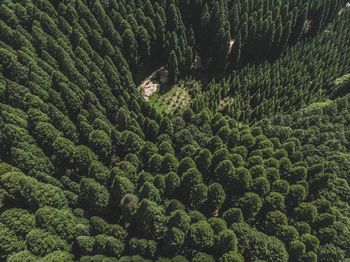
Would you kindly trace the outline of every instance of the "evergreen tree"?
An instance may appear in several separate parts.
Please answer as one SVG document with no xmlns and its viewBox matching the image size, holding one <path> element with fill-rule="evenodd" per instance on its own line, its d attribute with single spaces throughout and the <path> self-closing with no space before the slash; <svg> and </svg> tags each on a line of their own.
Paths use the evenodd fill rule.
<svg viewBox="0 0 350 262">
<path fill-rule="evenodd" d="M 169 79 L 172 83 L 176 83 L 178 79 L 179 73 L 178 62 L 176 54 L 173 49 L 173 51 L 171 51 L 168 63 Z"/>
</svg>

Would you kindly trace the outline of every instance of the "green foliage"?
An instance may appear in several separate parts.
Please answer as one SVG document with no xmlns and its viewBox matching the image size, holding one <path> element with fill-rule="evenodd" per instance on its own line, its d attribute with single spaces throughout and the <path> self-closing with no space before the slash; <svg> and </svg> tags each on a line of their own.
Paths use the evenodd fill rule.
<svg viewBox="0 0 350 262">
<path fill-rule="evenodd" d="M 23 238 L 36 226 L 35 219 L 34 215 L 24 209 L 14 208 L 13 209 L 9 209 L 3 212 L 0 217 L 0 221 L 10 229 L 14 231 L 17 235 Z"/>
<path fill-rule="evenodd" d="M 135 215 L 136 217 L 136 222 L 142 235 L 152 238 L 152 239 L 156 239 L 160 237 L 164 234 L 166 217 L 165 218 L 164 210 L 155 203 L 147 199 L 142 200 L 138 209 Z"/>
<path fill-rule="evenodd" d="M 229 252 L 223 255 L 219 260 L 221 262 L 226 262 L 230 261 L 235 262 L 243 262 L 244 260 L 244 258 L 239 254 L 235 252 L 231 251 L 232 252 Z"/>
<path fill-rule="evenodd" d="M 0 182 L 3 188 L 7 193 L 6 198 L 10 201 L 23 201 L 23 203 L 34 209 L 40 207 L 46 206 L 50 206 L 60 208 L 67 206 L 67 201 L 64 194 L 62 190 L 56 186 L 39 182 L 35 178 L 27 176 L 22 173 L 18 172 L 11 172 L 1 175 Z"/>
<path fill-rule="evenodd" d="M 58 235 L 63 239 L 69 241 L 73 240 L 77 236 L 81 234 L 88 233 L 89 228 L 85 225 L 81 224 L 79 225 L 75 219 L 73 214 L 67 210 L 61 210 L 50 207 L 44 207 L 37 210 L 35 214 L 35 220 L 37 225 L 44 230 Z"/>
<path fill-rule="evenodd" d="M 61 239 L 57 236 L 44 231 L 39 229 L 34 229 L 28 233 L 26 237 L 26 246 L 29 251 L 35 255 L 40 256 L 44 256 L 49 254 L 54 251 L 69 251 L 69 245 L 65 241 Z"/>
<path fill-rule="evenodd" d="M 109 202 L 109 195 L 110 195 L 106 188 L 98 183 L 93 179 L 87 178 L 83 178 L 80 183 L 80 192 L 78 197 L 82 204 L 86 206 L 93 211 L 100 212 L 104 210 L 107 206 Z"/>
<path fill-rule="evenodd" d="M 190 230 L 190 236 L 191 246 L 197 250 L 203 251 L 213 246 L 214 242 L 214 235 L 210 225 L 205 221 L 200 221 L 196 223 L 191 225 Z"/>
<path fill-rule="evenodd" d="M 0 1 L 0 261 L 261 261 L 345 261 L 349 256 L 350 201 L 349 172 L 350 166 L 349 95 L 349 11 L 344 0 L 290 1 L 250 1 L 246 0 L 198 1 L 125 0 L 95 1 Z M 152 93 L 153 83 L 158 91 L 150 97 L 145 93 Z"/>
<path fill-rule="evenodd" d="M 249 259 L 253 258 L 268 261 L 288 261 L 288 254 L 282 242 L 277 239 L 273 237 L 268 236 L 252 228 L 246 224 L 240 223 L 238 224 L 233 224 L 232 228 L 238 240 L 238 250 L 245 258 Z"/>
<path fill-rule="evenodd" d="M 5 259 L 7 255 L 9 255 L 15 252 L 17 252 L 23 249 L 24 247 L 24 242 L 17 237 L 15 233 L 15 232 L 8 228 L 5 224 L 1 223 L 0 224 L 0 233 L 1 231 L 0 238 L 0 245 L 1 257 Z"/>
</svg>

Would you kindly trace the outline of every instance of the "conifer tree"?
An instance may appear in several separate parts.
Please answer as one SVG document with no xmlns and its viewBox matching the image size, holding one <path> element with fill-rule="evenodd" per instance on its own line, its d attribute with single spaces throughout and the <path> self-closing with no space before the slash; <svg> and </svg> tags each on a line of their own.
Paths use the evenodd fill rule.
<svg viewBox="0 0 350 262">
<path fill-rule="evenodd" d="M 178 62 L 176 54 L 173 49 L 173 51 L 171 51 L 168 63 L 169 79 L 172 83 L 173 83 L 177 82 L 178 76 L 179 75 L 179 71 Z"/>
</svg>

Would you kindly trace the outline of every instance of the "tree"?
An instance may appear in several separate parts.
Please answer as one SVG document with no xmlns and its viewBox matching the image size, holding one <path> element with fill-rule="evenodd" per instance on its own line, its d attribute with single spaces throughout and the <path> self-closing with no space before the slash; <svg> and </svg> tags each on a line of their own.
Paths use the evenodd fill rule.
<svg viewBox="0 0 350 262">
<path fill-rule="evenodd" d="M 178 10 L 175 4 L 170 4 L 168 9 L 167 12 L 167 16 L 169 20 L 168 21 L 168 29 L 171 33 L 171 31 L 175 31 L 178 27 L 179 25 L 179 21 L 180 19 L 178 15 Z"/>
<path fill-rule="evenodd" d="M 157 248 L 156 242 L 152 240 L 142 239 L 133 238 L 129 240 L 128 248 L 129 252 L 133 255 L 142 255 L 143 257 L 150 258 L 154 257 L 156 253 L 156 246 Z"/>
<path fill-rule="evenodd" d="M 272 186 L 272 191 L 273 191 L 277 192 L 281 194 L 285 197 L 286 197 L 289 191 L 290 187 L 288 181 L 281 179 L 279 179 L 275 181 Z"/>
<path fill-rule="evenodd" d="M 148 140 L 155 141 L 156 138 L 158 134 L 159 127 L 157 123 L 153 120 L 151 120 L 148 118 L 145 119 L 144 125 L 145 135 Z"/>
<path fill-rule="evenodd" d="M 202 176 L 198 170 L 194 168 L 191 168 L 182 176 L 181 181 L 181 187 L 184 193 L 188 200 L 190 199 L 191 194 L 196 187 L 202 184 L 203 180 Z"/>
<path fill-rule="evenodd" d="M 307 170 L 306 168 L 301 166 L 296 166 L 298 167 L 294 167 L 288 172 L 292 173 L 290 175 L 290 180 L 294 182 L 302 181 L 306 179 L 307 175 Z"/>
<path fill-rule="evenodd" d="M 147 141 L 141 149 L 140 153 L 140 157 L 144 166 L 147 166 L 149 160 L 156 152 L 157 154 L 158 149 L 152 142 L 148 141 Z"/>
<path fill-rule="evenodd" d="M 288 225 L 288 220 L 286 215 L 280 211 L 272 211 L 268 213 L 266 217 L 266 223 L 265 221 L 266 226 L 266 230 L 271 234 L 275 234 L 284 226 Z"/>
<path fill-rule="evenodd" d="M 274 237 L 269 236 L 263 233 L 258 231 L 247 224 L 243 223 L 237 223 L 232 226 L 232 230 L 233 230 L 238 240 L 240 253 L 241 253 L 248 257 L 254 254 L 257 259 L 268 261 L 288 261 L 288 254 L 286 250 L 283 242 L 278 239 Z"/>
<path fill-rule="evenodd" d="M 180 162 L 178 168 L 178 174 L 181 176 L 191 169 L 196 167 L 196 165 L 193 160 L 193 159 L 189 157 L 184 157 Z"/>
<path fill-rule="evenodd" d="M 244 260 L 244 258 L 239 254 L 235 252 L 231 251 L 232 252 L 229 252 L 223 255 L 219 260 L 221 262 L 243 262 Z"/>
<path fill-rule="evenodd" d="M 208 188 L 208 197 L 207 202 L 210 207 L 215 211 L 220 209 L 222 206 L 225 200 L 226 196 L 223 188 L 220 184 L 216 183 L 212 183 Z"/>
<path fill-rule="evenodd" d="M 208 195 L 208 188 L 204 183 L 200 183 L 195 185 L 194 185 L 191 189 L 189 193 L 189 202 L 190 206 L 194 209 L 198 209 L 204 204 L 207 199 Z"/>
<path fill-rule="evenodd" d="M 56 139 L 62 135 L 62 133 L 58 131 L 55 127 L 48 123 L 40 122 L 35 128 L 35 133 L 39 142 L 45 149 L 45 150 L 49 150 Z"/>
<path fill-rule="evenodd" d="M 138 207 L 139 201 L 138 197 L 132 194 L 126 194 L 122 199 L 120 203 L 121 209 L 121 216 L 122 214 L 121 220 L 127 225 L 133 221 L 135 213 L 136 213 Z"/>
<path fill-rule="evenodd" d="M 118 257 L 123 253 L 125 244 L 120 240 L 113 237 L 109 237 L 106 244 L 106 254 L 113 257 Z"/>
<path fill-rule="evenodd" d="M 155 174 L 161 171 L 162 168 L 163 158 L 161 155 L 156 153 L 157 154 L 152 155 L 148 162 L 149 171 Z"/>
<path fill-rule="evenodd" d="M 301 37 L 305 26 L 305 23 L 307 20 L 309 6 L 306 2 L 297 18 L 296 24 L 293 31 L 291 38 L 291 41 L 294 43 L 298 41 Z"/>
<path fill-rule="evenodd" d="M 95 130 L 90 133 L 89 138 L 89 143 L 92 149 L 105 161 L 109 161 L 112 150 L 112 142 L 110 138 L 104 131 L 99 130 Z"/>
<path fill-rule="evenodd" d="M 179 189 L 181 181 L 179 176 L 174 172 L 171 172 L 167 174 L 165 178 L 165 187 L 164 192 L 166 197 L 170 197 L 171 196 Z"/>
<path fill-rule="evenodd" d="M 38 226 L 47 231 L 51 233 L 59 235 L 63 239 L 67 241 L 72 241 L 77 235 L 82 234 L 88 234 L 88 227 L 84 225 L 80 224 L 80 225 L 75 221 L 75 217 L 72 213 L 67 210 L 61 210 L 51 207 L 44 207 L 39 209 L 35 213 L 35 219 Z"/>
<path fill-rule="evenodd" d="M 49 262 L 60 261 L 72 261 L 73 259 L 73 255 L 70 253 L 66 251 L 55 251 L 47 255 L 42 259 Z"/>
<path fill-rule="evenodd" d="M 139 48 L 139 52 L 138 50 L 140 56 L 143 61 L 147 61 L 148 56 L 150 56 L 150 47 L 151 49 L 150 43 L 151 41 L 150 36 L 147 30 L 142 26 L 140 26 L 137 31 L 137 39 Z"/>
<path fill-rule="evenodd" d="M 7 226 L 10 230 L 14 231 L 15 234 L 23 238 L 35 227 L 35 219 L 34 215 L 29 212 L 28 210 L 16 208 L 12 208 L 5 211 L 0 215 L 0 222 Z"/>
<path fill-rule="evenodd" d="M 93 160 L 97 160 L 97 158 L 95 154 L 91 151 L 91 149 L 83 145 L 78 145 L 75 149 L 73 155 L 73 163 L 76 168 L 80 171 L 83 172 L 83 171 L 87 171 L 91 164 Z"/>
<path fill-rule="evenodd" d="M 317 254 L 311 251 L 306 253 L 305 253 L 303 257 L 302 256 L 303 261 L 315 262 L 318 261 L 318 257 Z"/>
<path fill-rule="evenodd" d="M 193 256 L 192 261 L 195 262 L 213 262 L 215 261 L 213 256 L 210 255 L 202 252 L 198 252 Z"/>
<path fill-rule="evenodd" d="M 163 241 L 164 241 L 162 247 L 164 254 L 168 257 L 172 257 L 180 252 L 183 244 L 184 244 L 185 240 L 185 233 L 179 229 L 175 227 L 172 227 L 166 232 Z"/>
<path fill-rule="evenodd" d="M 214 242 L 214 235 L 213 231 L 210 226 L 206 221 L 200 221 L 196 223 L 191 225 L 190 229 L 189 238 L 191 242 L 191 246 L 197 250 L 202 251 L 213 246 Z"/>
<path fill-rule="evenodd" d="M 316 252 L 319 249 L 320 243 L 319 239 L 315 236 L 310 234 L 303 234 L 301 238 L 302 242 L 305 244 L 307 252 L 308 251 Z"/>
<path fill-rule="evenodd" d="M 212 160 L 212 168 L 214 168 L 215 169 L 219 163 L 225 160 L 230 160 L 230 152 L 225 147 L 214 152 Z"/>
<path fill-rule="evenodd" d="M 26 246 L 29 251 L 35 255 L 40 256 L 44 256 L 49 254 L 54 251 L 69 251 L 69 245 L 65 241 L 61 239 L 57 236 L 44 231 L 40 229 L 34 229 L 26 235 Z"/>
<path fill-rule="evenodd" d="M 162 134 L 169 134 L 167 135 L 172 136 L 174 131 L 173 124 L 169 118 L 170 117 L 164 116 L 166 117 L 163 117 L 160 123 L 159 133 Z"/>
<path fill-rule="evenodd" d="M 270 210 L 280 210 L 280 211 L 284 210 L 285 206 L 285 199 L 283 195 L 277 192 L 270 192 L 266 197 L 265 199 L 266 203 L 266 207 Z"/>
<path fill-rule="evenodd" d="M 179 229 L 186 234 L 190 228 L 191 219 L 190 218 L 186 213 L 184 210 L 180 209 L 172 212 L 168 220 L 168 228 L 172 228 L 175 227 Z"/>
<path fill-rule="evenodd" d="M 256 193 L 260 196 L 263 197 L 267 194 L 269 193 L 270 189 L 270 184 L 267 178 L 263 177 L 259 177 L 255 179 L 254 179 L 252 183 L 252 191 Z"/>
<path fill-rule="evenodd" d="M 218 235 L 218 239 L 216 243 L 215 244 L 215 248 L 216 252 L 219 256 L 229 252 L 237 252 L 237 245 L 238 245 L 236 236 L 232 230 L 227 230 L 229 229 L 221 231 Z"/>
<path fill-rule="evenodd" d="M 163 158 L 162 163 L 162 169 L 163 173 L 168 173 L 173 171 L 177 171 L 177 169 L 179 165 L 177 158 L 172 154 L 168 153 L 167 152 Z"/>
<path fill-rule="evenodd" d="M 80 186 L 79 199 L 83 205 L 95 212 L 102 212 L 107 206 L 109 202 L 109 193 L 106 188 L 98 183 L 93 179 L 87 178 L 83 178 L 80 182 Z"/>
<path fill-rule="evenodd" d="M 63 137 L 58 137 L 54 142 L 52 146 L 53 148 L 53 160 L 60 166 L 64 167 L 68 167 L 71 162 L 74 155 L 75 147 L 74 143 L 68 139 L 67 139 Z"/>
<path fill-rule="evenodd" d="M 169 57 L 168 64 L 169 78 L 169 79 L 172 83 L 176 83 L 178 78 L 179 72 L 179 68 L 178 61 L 176 53 L 172 50 Z"/>
<path fill-rule="evenodd" d="M 156 203 L 159 203 L 161 199 L 160 193 L 158 189 L 152 184 L 148 182 L 144 183 L 140 190 L 139 195 L 140 199 L 144 199 L 146 198 Z"/>
<path fill-rule="evenodd" d="M 136 224 L 139 226 L 140 234 L 148 238 L 153 239 L 158 239 L 164 235 L 165 229 L 165 225 L 166 219 L 164 210 L 159 206 L 155 203 L 147 199 L 143 199 L 141 202 L 139 207 L 136 213 Z"/>
<path fill-rule="evenodd" d="M 8 261 L 13 262 L 26 261 L 31 262 L 35 262 L 37 259 L 37 257 L 35 256 L 30 252 L 26 250 L 25 251 L 21 251 L 17 253 L 13 253 L 7 257 Z"/>
<path fill-rule="evenodd" d="M 298 236 L 298 233 L 296 229 L 292 226 L 288 225 L 284 225 L 279 229 L 277 233 L 277 237 L 282 241 L 287 244 L 289 244 L 293 241 L 297 240 Z"/>
<path fill-rule="evenodd" d="M 123 34 L 122 36 L 123 42 L 123 46 L 126 53 L 126 56 L 133 66 L 136 66 L 138 62 L 139 59 L 138 54 L 138 45 L 134 34 L 131 29 L 126 29 Z"/>
<path fill-rule="evenodd" d="M 231 175 L 235 174 L 234 173 L 234 167 L 231 161 L 229 160 L 224 160 L 219 163 L 215 169 L 216 178 L 221 185 L 225 185 L 225 188 L 230 186 L 228 185 Z"/>
<path fill-rule="evenodd" d="M 304 221 L 310 224 L 314 223 L 318 214 L 317 209 L 314 205 L 307 203 L 301 203 L 299 206 L 294 209 L 297 220 Z"/>
<path fill-rule="evenodd" d="M 196 164 L 197 167 L 199 171 L 203 174 L 205 174 L 208 170 L 211 164 L 212 159 L 212 155 L 210 151 L 207 149 L 202 149 L 198 155 L 195 160 Z"/>
<path fill-rule="evenodd" d="M 116 118 L 116 123 L 119 131 L 123 131 L 127 129 L 129 125 L 128 126 L 129 120 L 129 116 L 127 111 L 123 106 L 118 112 Z"/>
<path fill-rule="evenodd" d="M 111 193 L 113 197 L 117 203 L 115 204 L 119 205 L 122 199 L 128 194 L 133 194 L 134 192 L 134 184 L 127 178 L 117 175 L 116 175 L 111 186 Z"/>
<path fill-rule="evenodd" d="M 259 212 L 262 207 L 262 203 L 261 199 L 258 195 L 254 193 L 248 192 L 249 193 L 245 193 L 243 197 L 239 200 L 241 208 L 243 212 L 244 217 L 249 221 L 254 220 L 254 218 Z"/>
<path fill-rule="evenodd" d="M 292 206 L 296 206 L 302 202 L 306 197 L 307 194 L 304 186 L 300 185 L 292 185 L 289 190 L 286 200 L 288 205 Z"/>
<path fill-rule="evenodd" d="M 226 30 L 222 27 L 218 32 L 216 38 L 217 43 L 218 41 L 219 46 L 216 47 L 216 51 L 215 58 L 217 62 L 214 64 L 215 68 L 215 71 L 220 73 L 224 71 L 226 67 L 227 63 L 227 61 L 230 51 L 230 32 L 228 31 L 224 31 Z"/>
<path fill-rule="evenodd" d="M 186 71 L 190 70 L 193 63 L 194 57 L 193 51 L 191 47 L 190 46 L 186 46 L 186 48 L 184 54 L 184 70 Z"/>
<path fill-rule="evenodd" d="M 111 178 L 112 178 L 117 175 L 127 178 L 131 181 L 134 182 L 137 180 L 137 169 L 134 164 L 128 161 L 124 160 L 118 163 L 118 165 L 111 170 Z"/>
<path fill-rule="evenodd" d="M 174 156 L 175 152 L 171 143 L 167 140 L 166 140 L 161 143 L 160 142 L 159 149 L 159 153 L 163 155 L 168 154 L 166 153 L 170 154 L 173 154 Z"/>
<path fill-rule="evenodd" d="M 76 241 L 78 249 L 81 255 L 89 255 L 93 253 L 95 244 L 95 240 L 94 237 L 88 236 L 78 236 Z"/>
<path fill-rule="evenodd" d="M 14 231 L 11 230 L 2 223 L 0 223 L 0 247 L 1 255 L 0 257 L 6 259 L 5 255 L 6 256 L 24 249 L 24 242 L 19 239 L 16 235 Z"/>
<path fill-rule="evenodd" d="M 233 224 L 234 223 L 238 223 L 243 222 L 243 214 L 241 209 L 239 208 L 230 208 L 223 213 L 222 217 L 226 222 L 229 226 Z"/>
<path fill-rule="evenodd" d="M 18 172 L 9 172 L 2 175 L 0 179 L 0 184 L 2 188 L 6 193 L 5 204 L 8 198 L 12 201 L 20 201 L 21 203 L 26 205 L 30 208 L 36 209 L 40 207 L 46 206 L 50 206 L 54 207 L 61 208 L 67 207 L 67 200 L 63 192 L 59 187 L 39 182 L 35 178 L 27 176 L 22 173 Z"/>
<path fill-rule="evenodd" d="M 123 131 L 121 135 L 122 139 L 122 151 L 125 155 L 129 153 L 137 153 L 140 151 L 143 144 L 143 142 L 141 138 L 134 132 L 130 131 Z"/>
</svg>

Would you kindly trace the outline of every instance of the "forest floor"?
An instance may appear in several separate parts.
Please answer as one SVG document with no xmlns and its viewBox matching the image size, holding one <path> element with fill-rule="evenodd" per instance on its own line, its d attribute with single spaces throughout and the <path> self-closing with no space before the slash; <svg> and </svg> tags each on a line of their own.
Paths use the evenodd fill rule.
<svg viewBox="0 0 350 262">
<path fill-rule="evenodd" d="M 147 103 L 150 99 L 152 95 L 156 93 L 159 90 L 161 83 L 156 79 L 157 73 L 164 69 L 164 67 L 161 67 L 148 76 L 140 85 L 138 88 L 141 94 Z"/>
</svg>

